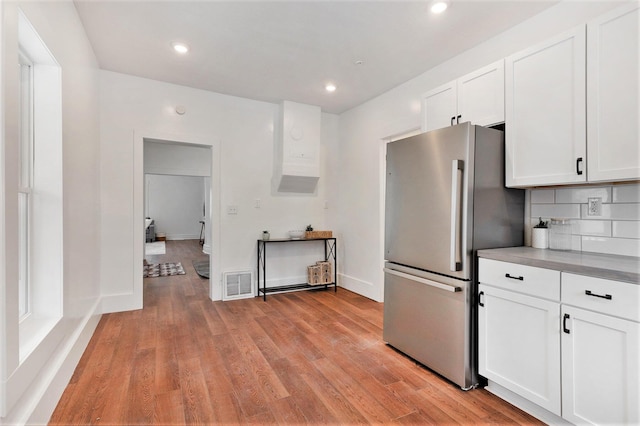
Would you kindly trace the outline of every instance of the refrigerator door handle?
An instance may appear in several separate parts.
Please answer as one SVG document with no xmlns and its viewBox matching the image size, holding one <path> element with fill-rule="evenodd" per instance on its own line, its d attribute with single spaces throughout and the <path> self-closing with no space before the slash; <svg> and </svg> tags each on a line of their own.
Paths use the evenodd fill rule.
<svg viewBox="0 0 640 426">
<path fill-rule="evenodd" d="M 434 287 L 443 290 L 451 292 L 458 292 L 462 291 L 461 287 L 453 286 L 441 283 L 412 275 L 387 268 L 384 268 L 384 272 L 393 275 L 414 281 Z"/>
<path fill-rule="evenodd" d="M 462 255 L 458 256 L 460 250 L 459 246 L 460 240 L 460 224 L 459 215 L 462 205 L 460 197 L 460 184 L 459 177 L 462 173 L 458 172 L 464 170 L 464 162 L 461 160 L 452 160 L 452 172 L 451 195 L 451 210 L 450 243 L 450 270 L 455 272 L 462 270 L 462 262 L 457 260 L 462 258 Z"/>
</svg>

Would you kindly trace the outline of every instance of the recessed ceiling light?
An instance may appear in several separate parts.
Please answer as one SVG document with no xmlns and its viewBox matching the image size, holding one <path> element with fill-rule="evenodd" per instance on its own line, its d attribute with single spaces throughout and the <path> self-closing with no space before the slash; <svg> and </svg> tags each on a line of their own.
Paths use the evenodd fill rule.
<svg viewBox="0 0 640 426">
<path fill-rule="evenodd" d="M 447 8 L 448 6 L 448 2 L 446 1 L 437 1 L 432 4 L 431 9 L 432 13 L 437 14 L 444 12 Z"/>
<path fill-rule="evenodd" d="M 326 91 L 330 92 L 334 92 L 337 88 L 334 83 L 327 83 L 325 87 Z"/>
<path fill-rule="evenodd" d="M 171 45 L 176 52 L 181 54 L 185 54 L 189 51 L 189 47 L 186 44 L 178 42 L 175 42 L 171 43 Z"/>
</svg>

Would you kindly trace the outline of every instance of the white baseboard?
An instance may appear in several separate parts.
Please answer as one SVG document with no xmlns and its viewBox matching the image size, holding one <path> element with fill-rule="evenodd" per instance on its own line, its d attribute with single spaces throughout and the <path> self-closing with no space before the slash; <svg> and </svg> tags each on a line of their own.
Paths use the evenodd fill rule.
<svg viewBox="0 0 640 426">
<path fill-rule="evenodd" d="M 552 425 L 570 425 L 572 424 L 561 417 L 545 409 L 498 384 L 490 380 L 489 379 L 488 384 L 484 389 L 488 391 L 534 417 L 545 423 Z"/>
<path fill-rule="evenodd" d="M 169 240 L 189 240 L 196 239 L 196 240 L 200 238 L 200 234 L 166 234 L 166 239 Z"/>
<path fill-rule="evenodd" d="M 50 355 L 46 362 L 38 372 L 37 376 L 19 398 L 8 414 L 1 420 L 1 424 L 46 424 L 49 420 L 70 380 L 75 369 L 90 340 L 101 317 L 99 312 L 100 300 L 97 300 L 85 317 L 79 322 L 75 328 L 65 333 L 65 337 Z M 9 389 L 14 388 L 13 384 L 7 383 Z"/>
<path fill-rule="evenodd" d="M 354 277 L 348 275 L 342 274 L 338 274 L 339 278 L 339 286 L 359 294 L 363 296 L 378 302 L 383 302 L 383 300 L 378 300 L 377 292 L 372 283 L 358 279 Z"/>
<path fill-rule="evenodd" d="M 142 295 L 140 295 L 140 300 L 132 293 L 122 293 L 124 294 L 107 295 L 103 296 L 100 308 L 100 313 L 104 314 L 106 313 L 121 312 L 142 309 L 143 307 Z"/>
</svg>

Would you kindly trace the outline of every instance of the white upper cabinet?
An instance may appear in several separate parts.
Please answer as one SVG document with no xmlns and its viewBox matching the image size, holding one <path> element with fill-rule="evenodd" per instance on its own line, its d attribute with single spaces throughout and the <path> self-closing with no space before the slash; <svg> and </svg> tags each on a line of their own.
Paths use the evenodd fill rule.
<svg viewBox="0 0 640 426">
<path fill-rule="evenodd" d="M 422 96 L 422 131 L 428 131 L 453 125 L 457 114 L 457 91 L 456 80 L 438 87 L 428 92 Z"/>
<path fill-rule="evenodd" d="M 588 181 L 597 181 L 640 179 L 640 153 L 639 98 L 640 52 L 639 33 L 640 11 L 638 3 L 634 3 L 615 10 L 587 24 L 587 137 L 588 159 Z"/>
<path fill-rule="evenodd" d="M 467 75 L 457 80 L 458 100 L 458 115 L 460 115 L 459 123 L 469 121 L 475 125 L 487 126 L 497 124 L 505 121 L 504 74 L 504 60 L 500 60 Z"/>
<path fill-rule="evenodd" d="M 585 27 L 581 26 L 541 44 L 507 57 L 505 62 L 506 174 L 506 185 L 510 187 L 577 183 L 586 181 L 586 130 L 585 55 L 586 45 Z"/>
<path fill-rule="evenodd" d="M 422 95 L 422 130 L 427 131 L 465 122 L 470 122 L 475 125 L 481 125 L 486 126 L 504 122 L 504 61 L 501 60 L 473 72 L 463 77 L 436 88 Z"/>
</svg>

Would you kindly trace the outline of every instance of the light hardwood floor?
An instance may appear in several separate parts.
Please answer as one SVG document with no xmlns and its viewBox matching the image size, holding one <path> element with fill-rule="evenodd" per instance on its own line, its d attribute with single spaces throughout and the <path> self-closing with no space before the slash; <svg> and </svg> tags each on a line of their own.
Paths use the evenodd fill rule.
<svg viewBox="0 0 640 426">
<path fill-rule="evenodd" d="M 301 292 L 268 296 L 267 301 L 257 298 L 225 302 L 211 302 L 208 298 L 208 281 L 197 277 L 190 260 L 204 258 L 197 241 L 167 242 L 167 255 L 147 257 L 151 263 L 162 261 L 181 261 L 188 273 L 184 276 L 144 279 L 144 310 L 104 315 L 51 419 L 51 424 L 241 424 L 415 424 L 541 424 L 537 420 L 481 389 L 465 392 L 382 342 L 382 305 L 346 290 Z"/>
</svg>

